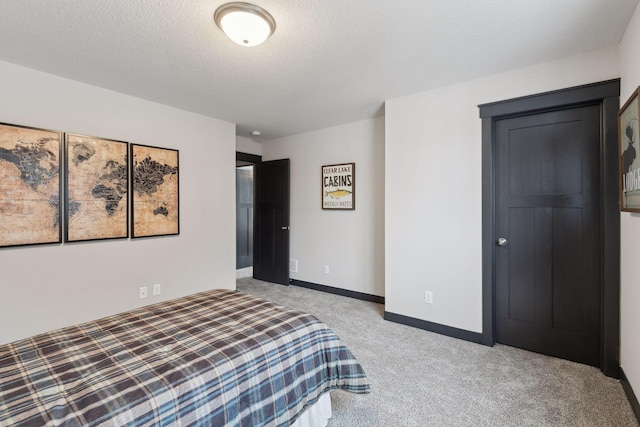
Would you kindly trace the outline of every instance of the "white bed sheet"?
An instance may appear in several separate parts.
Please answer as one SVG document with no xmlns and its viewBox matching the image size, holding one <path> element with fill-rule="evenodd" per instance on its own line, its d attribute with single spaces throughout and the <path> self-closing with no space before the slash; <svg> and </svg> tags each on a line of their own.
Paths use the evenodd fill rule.
<svg viewBox="0 0 640 427">
<path fill-rule="evenodd" d="M 332 415 L 330 393 L 326 391 L 318 400 L 315 404 L 305 410 L 296 420 L 290 427 L 326 427 L 327 424 Z"/>
</svg>

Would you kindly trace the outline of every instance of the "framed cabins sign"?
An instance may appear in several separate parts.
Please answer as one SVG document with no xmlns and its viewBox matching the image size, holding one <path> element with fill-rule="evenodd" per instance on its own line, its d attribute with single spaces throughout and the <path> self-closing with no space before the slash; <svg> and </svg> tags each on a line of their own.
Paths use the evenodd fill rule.
<svg viewBox="0 0 640 427">
<path fill-rule="evenodd" d="M 342 164 L 326 165 L 322 166 L 322 209 L 329 210 L 355 210 L 355 163 L 344 163 Z"/>
</svg>

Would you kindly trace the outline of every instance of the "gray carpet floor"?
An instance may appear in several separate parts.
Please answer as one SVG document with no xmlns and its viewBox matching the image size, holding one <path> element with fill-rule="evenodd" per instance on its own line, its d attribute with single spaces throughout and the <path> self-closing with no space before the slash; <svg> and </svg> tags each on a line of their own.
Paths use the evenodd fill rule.
<svg viewBox="0 0 640 427">
<path fill-rule="evenodd" d="M 501 345 L 487 347 L 383 320 L 384 309 L 382 305 L 293 286 L 276 285 L 247 278 L 237 280 L 237 289 L 282 305 L 313 314 L 332 328 L 363 366 L 371 383 L 372 394 L 358 395 L 342 391 L 333 391 L 331 395 L 333 414 L 328 427 L 430 426 L 639 426 L 619 381 L 605 376 L 596 368 Z"/>
</svg>

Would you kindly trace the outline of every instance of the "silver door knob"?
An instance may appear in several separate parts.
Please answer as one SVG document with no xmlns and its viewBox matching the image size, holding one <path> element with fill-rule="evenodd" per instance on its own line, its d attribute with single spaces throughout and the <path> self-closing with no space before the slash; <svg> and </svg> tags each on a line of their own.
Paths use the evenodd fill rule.
<svg viewBox="0 0 640 427">
<path fill-rule="evenodd" d="M 285 231 L 290 229 L 290 227 L 286 226 L 281 226 L 281 230 L 284 230 Z"/>
<path fill-rule="evenodd" d="M 497 242 L 498 246 L 506 246 L 507 244 L 507 240 L 504 238 L 501 237 L 497 239 Z"/>
</svg>

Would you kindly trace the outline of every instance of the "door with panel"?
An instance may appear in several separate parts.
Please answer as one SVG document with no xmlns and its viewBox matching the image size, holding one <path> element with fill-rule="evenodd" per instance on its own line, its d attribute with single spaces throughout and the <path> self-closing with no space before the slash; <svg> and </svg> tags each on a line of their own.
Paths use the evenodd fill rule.
<svg viewBox="0 0 640 427">
<path fill-rule="evenodd" d="M 254 244 L 254 278 L 266 281 L 285 285 L 289 285 L 289 246 L 290 184 L 290 159 L 281 159 L 272 161 L 262 162 L 256 166 L 255 171 L 256 206 Z"/>
<path fill-rule="evenodd" d="M 496 342 L 596 366 L 600 365 L 601 288 L 600 117 L 600 105 L 590 105 L 496 120 L 495 215 L 496 245 Z"/>
</svg>

